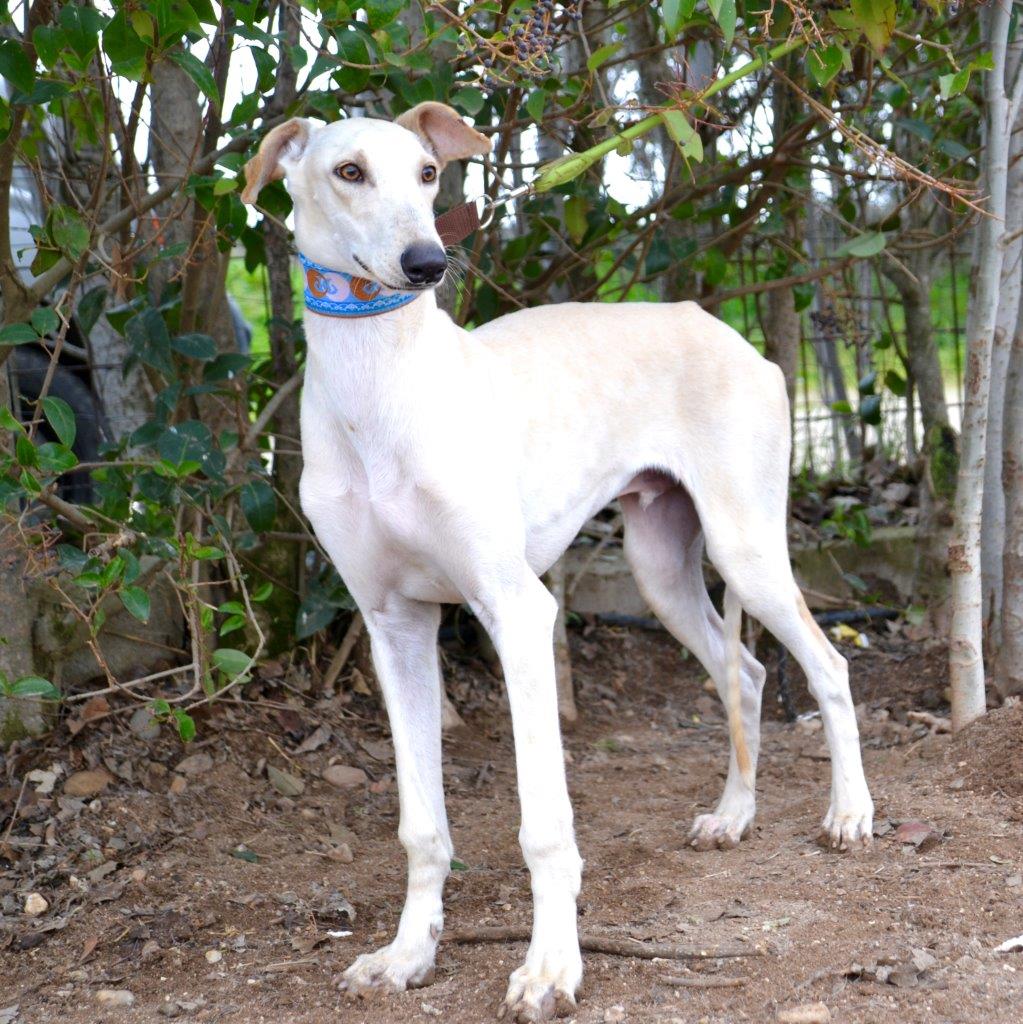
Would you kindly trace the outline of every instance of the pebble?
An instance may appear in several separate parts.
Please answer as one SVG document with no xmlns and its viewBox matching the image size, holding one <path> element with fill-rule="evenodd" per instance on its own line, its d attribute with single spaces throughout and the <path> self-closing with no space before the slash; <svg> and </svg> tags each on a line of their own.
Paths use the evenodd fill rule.
<svg viewBox="0 0 1023 1024">
<path fill-rule="evenodd" d="M 210 949 L 205 954 L 205 959 L 210 964 L 217 964 L 223 959 L 223 955 L 218 949 Z"/>
<path fill-rule="evenodd" d="M 832 1020 L 831 1012 L 825 1004 L 819 1002 L 811 1004 L 804 1004 L 793 1008 L 778 1010 L 776 1019 L 782 1024 L 826 1024 Z"/>
<path fill-rule="evenodd" d="M 160 735 L 160 723 L 154 719 L 151 709 L 142 706 L 134 712 L 129 722 L 129 728 L 136 736 L 147 741 L 155 739 Z"/>
<path fill-rule="evenodd" d="M 43 896 L 36 892 L 28 894 L 25 901 L 24 908 L 25 914 L 32 917 L 36 917 L 44 913 L 49 909 L 49 903 Z"/>
<path fill-rule="evenodd" d="M 77 771 L 69 776 L 64 785 L 63 791 L 66 796 L 84 798 L 93 797 L 105 790 L 114 779 L 105 769 Z"/>
<path fill-rule="evenodd" d="M 604 1011 L 603 1018 L 604 1024 L 621 1024 L 626 1018 L 625 1008 L 621 1005 L 615 1005 L 608 1008 Z"/>
<path fill-rule="evenodd" d="M 297 797 L 305 791 L 305 783 L 299 778 L 288 772 L 269 765 L 267 769 L 267 777 L 272 787 L 284 797 Z"/>
<path fill-rule="evenodd" d="M 112 1007 L 129 1007 L 134 1004 L 135 998 L 132 992 L 128 990 L 105 989 L 101 989 L 96 992 L 96 998 L 99 1003 L 105 1006 Z"/>
<path fill-rule="evenodd" d="M 323 779 L 330 784 L 338 788 L 350 788 L 362 785 L 367 782 L 367 774 L 361 769 L 353 766 L 343 765 L 331 765 L 323 771 Z"/>
<path fill-rule="evenodd" d="M 194 776 L 199 776 L 209 771 L 213 766 L 213 762 L 212 758 L 208 753 L 200 752 L 187 757 L 177 764 L 175 770 L 183 775 Z"/>
<path fill-rule="evenodd" d="M 172 795 L 177 796 L 182 794 L 186 791 L 188 784 L 187 779 L 182 775 L 175 774 L 167 791 Z"/>
<path fill-rule="evenodd" d="M 342 863 L 352 863 L 354 860 L 354 856 L 350 846 L 346 843 L 342 843 L 330 849 L 327 853 L 328 859 L 335 862 Z"/>
</svg>

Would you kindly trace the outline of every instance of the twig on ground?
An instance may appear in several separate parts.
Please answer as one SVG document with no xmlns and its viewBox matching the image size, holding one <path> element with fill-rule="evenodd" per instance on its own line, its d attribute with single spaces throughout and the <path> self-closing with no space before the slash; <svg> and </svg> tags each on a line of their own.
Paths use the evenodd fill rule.
<svg viewBox="0 0 1023 1024">
<path fill-rule="evenodd" d="M 332 690 L 337 680 L 344 668 L 364 627 L 364 620 L 361 612 L 357 611 L 353 616 L 345 635 L 323 678 L 322 689 L 327 691 Z"/>
<path fill-rule="evenodd" d="M 660 979 L 662 983 L 670 986 L 700 989 L 729 988 L 737 988 L 746 984 L 746 979 L 742 978 L 693 975 L 694 976 L 668 976 Z"/>
<path fill-rule="evenodd" d="M 636 940 L 584 934 L 579 935 L 580 948 L 586 951 L 616 956 L 646 959 L 700 960 L 726 958 L 741 958 L 765 955 L 762 950 L 727 950 L 723 951 L 693 950 L 666 943 L 646 943 Z M 492 942 L 528 942 L 531 938 L 531 928 L 519 926 L 493 926 L 463 929 L 442 933 L 441 941 L 457 944 L 468 944 Z"/>
</svg>

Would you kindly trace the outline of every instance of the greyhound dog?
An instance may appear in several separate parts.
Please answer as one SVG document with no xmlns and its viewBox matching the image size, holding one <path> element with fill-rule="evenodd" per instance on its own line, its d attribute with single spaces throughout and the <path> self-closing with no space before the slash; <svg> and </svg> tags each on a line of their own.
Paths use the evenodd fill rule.
<svg viewBox="0 0 1023 1024">
<path fill-rule="evenodd" d="M 254 202 L 262 185 L 283 177 L 294 202 L 296 241 L 305 270 L 307 360 L 302 407 L 302 507 L 365 617 L 393 735 L 400 803 L 400 836 L 408 858 L 407 897 L 393 942 L 354 961 L 341 982 L 352 994 L 424 984 L 431 978 L 443 921 L 441 892 L 453 858 L 442 789 L 441 732 L 442 689 L 436 645 L 441 603 L 466 602 L 491 636 L 503 666 L 512 719 L 521 812 L 520 842 L 535 898 L 532 935 L 525 961 L 512 975 L 502 1010 L 517 1020 L 543 1020 L 572 1007 L 583 975 L 575 915 L 581 875 L 559 731 L 552 635 L 557 607 L 538 577 L 560 557 L 586 520 L 617 497 L 624 513 L 626 555 L 645 598 L 668 630 L 703 663 L 728 708 L 732 745 L 727 782 L 715 812 L 697 816 L 689 839 L 698 848 L 735 846 L 753 822 L 763 668 L 738 642 L 742 609 L 762 622 L 796 657 L 821 708 L 832 764 L 831 801 L 822 826 L 830 844 L 841 849 L 871 841 L 873 806 L 863 771 L 846 664 L 813 621 L 793 579 L 787 552 L 786 511 L 790 443 L 789 407 L 782 375 L 736 332 L 692 303 L 557 304 L 515 312 L 467 333 L 438 308 L 433 291 L 447 268 L 431 209 L 444 163 L 487 153 L 491 143 L 445 105 L 427 101 L 392 122 L 357 117 L 322 126 L 298 117 L 271 130 L 246 168 L 245 202 Z M 726 584 L 724 623 L 708 597 L 702 575 L 703 546 Z"/>
</svg>

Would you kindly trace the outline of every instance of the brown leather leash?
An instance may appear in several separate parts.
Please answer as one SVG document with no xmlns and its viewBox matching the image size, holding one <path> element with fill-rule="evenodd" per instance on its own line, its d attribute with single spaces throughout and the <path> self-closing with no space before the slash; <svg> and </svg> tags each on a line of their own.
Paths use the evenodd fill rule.
<svg viewBox="0 0 1023 1024">
<path fill-rule="evenodd" d="M 436 218 L 435 225 L 445 248 L 463 241 L 477 230 L 490 224 L 497 208 L 528 194 L 532 191 L 533 185 L 527 184 L 513 189 L 496 199 L 485 195 L 477 199 L 452 208 Z"/>
</svg>

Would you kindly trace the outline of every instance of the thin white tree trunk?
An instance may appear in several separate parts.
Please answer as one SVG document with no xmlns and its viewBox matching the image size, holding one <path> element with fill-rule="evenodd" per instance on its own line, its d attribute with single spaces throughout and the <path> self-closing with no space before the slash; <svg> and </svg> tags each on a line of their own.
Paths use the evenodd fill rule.
<svg viewBox="0 0 1023 1024">
<path fill-rule="evenodd" d="M 1013 335 L 1005 397 L 1003 480 L 1005 499 L 1006 530 L 1003 556 L 1002 641 L 996 658 L 993 675 L 996 688 L 1002 697 L 1023 693 L 1023 304 L 1021 304 Z"/>
<path fill-rule="evenodd" d="M 991 352 L 997 320 L 1003 255 L 1011 116 L 1005 81 L 1009 4 L 996 3 L 982 12 L 986 48 L 990 48 L 994 69 L 985 75 L 984 102 L 984 146 L 981 158 L 983 189 L 988 196 L 988 214 L 979 224 L 978 260 L 968 320 L 968 350 L 961 455 L 955 502 L 955 525 L 949 551 L 952 617 L 949 644 L 953 729 L 959 729 L 986 712 L 983 649 L 983 613 L 980 550 L 988 399 L 990 390 Z"/>
<path fill-rule="evenodd" d="M 1022 286 L 1023 230 L 1023 121 L 1017 112 L 1010 141 L 1006 198 L 1005 239 L 998 312 L 992 346 L 991 374 L 986 445 L 981 544 L 981 568 L 986 646 L 987 653 L 998 651 L 1002 638 L 1002 561 L 1006 528 L 1005 496 L 1002 484 L 1003 450 L 1003 427 L 1010 349 L 1018 314 Z M 1010 70 L 1018 61 L 1013 61 L 1010 47 Z"/>
</svg>

